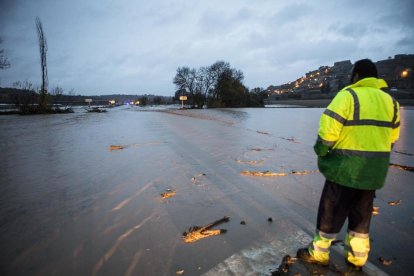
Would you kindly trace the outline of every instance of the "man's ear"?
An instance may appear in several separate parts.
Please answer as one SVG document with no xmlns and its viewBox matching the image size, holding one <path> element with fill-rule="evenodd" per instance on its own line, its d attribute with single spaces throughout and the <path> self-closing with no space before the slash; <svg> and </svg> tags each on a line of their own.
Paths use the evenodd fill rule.
<svg viewBox="0 0 414 276">
<path fill-rule="evenodd" d="M 352 83 L 356 83 L 359 79 L 359 74 L 357 73 L 353 76 Z"/>
</svg>

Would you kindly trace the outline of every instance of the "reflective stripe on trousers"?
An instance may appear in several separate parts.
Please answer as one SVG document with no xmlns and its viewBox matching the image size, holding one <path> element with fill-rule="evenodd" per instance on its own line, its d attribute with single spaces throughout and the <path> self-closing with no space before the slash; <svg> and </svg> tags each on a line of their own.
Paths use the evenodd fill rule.
<svg viewBox="0 0 414 276">
<path fill-rule="evenodd" d="M 368 254 L 370 250 L 369 234 L 363 234 L 348 230 L 345 241 L 344 254 L 345 258 L 351 263 L 357 266 L 364 266 L 368 258 Z"/>
<path fill-rule="evenodd" d="M 336 238 L 336 234 L 328 234 L 317 230 L 314 236 L 313 242 L 312 243 L 309 248 L 309 252 L 313 257 L 316 260 L 320 262 L 324 262 L 329 261 L 329 249 L 331 244 Z"/>
</svg>

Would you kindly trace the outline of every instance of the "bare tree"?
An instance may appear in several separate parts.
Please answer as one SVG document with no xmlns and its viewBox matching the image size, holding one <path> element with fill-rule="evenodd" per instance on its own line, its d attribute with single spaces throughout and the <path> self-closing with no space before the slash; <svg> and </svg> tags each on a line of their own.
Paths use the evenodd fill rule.
<svg viewBox="0 0 414 276">
<path fill-rule="evenodd" d="M 48 86 L 47 65 L 46 57 L 47 49 L 47 43 L 46 38 L 44 34 L 42 24 L 39 17 L 36 17 L 36 23 L 39 45 L 41 63 L 42 77 L 42 81 L 40 95 L 40 108 L 43 113 L 46 109 L 47 105 L 47 90 Z"/>
<path fill-rule="evenodd" d="M 30 91 L 34 92 L 35 89 L 32 83 L 27 80 L 23 81 L 19 81 L 13 82 L 12 87 L 25 91 Z"/>
<path fill-rule="evenodd" d="M 238 81 L 242 82 L 244 78 L 244 74 L 243 73 L 241 70 L 233 69 L 232 70 L 232 74 L 234 79 Z"/>
<path fill-rule="evenodd" d="M 199 76 L 199 80 L 201 84 L 201 91 L 203 92 L 204 96 L 204 97 L 206 100 L 209 92 L 212 88 L 215 83 L 214 73 L 211 67 L 201 67 L 198 74 Z"/>
<path fill-rule="evenodd" d="M 181 90 L 184 90 L 190 94 L 194 94 L 196 90 L 197 84 L 197 76 L 196 71 L 195 69 L 191 69 L 188 67 L 179 67 L 173 81 L 177 88 Z"/>
<path fill-rule="evenodd" d="M 4 53 L 4 49 L 0 49 L 0 69 L 6 69 L 10 67 L 10 63 L 6 57 L 5 57 L 3 53 Z M 2 42 L 2 40 L 0 36 L 0 45 Z"/>
<path fill-rule="evenodd" d="M 56 86 L 56 87 L 52 89 L 51 94 L 53 95 L 54 99 L 54 103 L 59 102 L 64 92 L 64 89 L 58 86 Z"/>
</svg>

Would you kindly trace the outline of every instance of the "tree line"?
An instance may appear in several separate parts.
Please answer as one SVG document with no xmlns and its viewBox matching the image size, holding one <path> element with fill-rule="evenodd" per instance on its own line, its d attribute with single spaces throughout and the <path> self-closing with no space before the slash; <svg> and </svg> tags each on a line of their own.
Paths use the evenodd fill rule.
<svg viewBox="0 0 414 276">
<path fill-rule="evenodd" d="M 263 101 L 267 96 L 263 88 L 255 88 L 250 90 L 243 84 L 244 76 L 243 71 L 231 67 L 230 63 L 223 61 L 218 61 L 209 66 L 200 67 L 199 69 L 191 68 L 185 66 L 177 68 L 176 74 L 172 82 L 176 85 L 175 99 L 178 100 L 180 96 L 187 96 L 187 103 L 193 107 L 200 108 L 204 106 L 213 107 L 260 107 L 264 105 Z"/>
<path fill-rule="evenodd" d="M 49 104 L 50 103 L 54 110 L 65 107 L 70 107 L 76 105 L 88 105 L 85 99 L 92 99 L 92 105 L 106 105 L 113 100 L 118 104 L 131 103 L 137 104 L 137 100 L 140 106 L 153 105 L 166 105 L 173 104 L 173 96 L 160 96 L 149 94 L 140 95 L 122 94 L 100 95 L 81 95 L 75 93 L 74 89 L 67 91 L 57 85 L 56 87 L 50 89 L 47 95 Z M 14 105 L 19 110 L 21 114 L 31 114 L 32 108 L 37 108 L 40 97 L 40 88 L 36 87 L 29 81 L 15 81 L 10 88 L 0 88 L 0 104 L 7 104 Z"/>
</svg>

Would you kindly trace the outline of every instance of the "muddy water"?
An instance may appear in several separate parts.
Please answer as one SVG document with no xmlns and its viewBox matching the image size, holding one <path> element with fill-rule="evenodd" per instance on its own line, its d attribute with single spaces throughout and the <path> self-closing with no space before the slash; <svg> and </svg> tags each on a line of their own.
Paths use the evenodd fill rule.
<svg viewBox="0 0 414 276">
<path fill-rule="evenodd" d="M 311 235 L 323 177 L 316 172 L 305 176 L 288 174 L 293 171 L 316 170 L 316 164 L 312 149 L 322 109 L 285 108 L 281 109 L 247 109 L 191 110 L 168 112 L 119 107 L 100 114 L 78 112 L 71 114 L 47 116 L 0 116 L 0 275 L 175 275 L 176 271 L 184 270 L 185 275 L 198 275 L 208 271 L 217 264 L 256 241 L 273 239 L 281 232 L 293 225 Z M 228 231 L 224 234 L 185 245 L 181 234 L 193 225 L 203 226 L 223 217 L 229 215 L 230 221 L 219 226 Z M 414 110 L 402 110 L 402 137 L 395 149 L 401 152 L 414 153 L 412 138 L 414 134 Z M 285 172 L 288 176 L 277 178 L 262 178 L 246 177 L 239 173 L 244 170 Z M 413 156 L 393 152 L 393 162 L 410 166 L 414 165 Z M 403 182 L 412 175 L 394 168 L 390 176 L 392 182 Z M 407 271 L 413 268 L 408 261 L 390 270 Z M 399 187 L 394 196 L 412 195 L 414 191 Z M 177 194 L 162 200 L 161 194 L 173 189 Z M 410 231 L 413 222 L 406 224 L 400 231 Z M 413 209 L 412 203 L 405 210 L 411 217 Z M 112 144 L 123 148 L 110 150 Z"/>
</svg>

